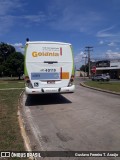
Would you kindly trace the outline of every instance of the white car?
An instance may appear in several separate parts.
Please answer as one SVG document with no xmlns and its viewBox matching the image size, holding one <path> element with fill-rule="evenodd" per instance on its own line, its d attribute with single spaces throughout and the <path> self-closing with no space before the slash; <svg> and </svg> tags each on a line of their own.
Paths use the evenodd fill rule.
<svg viewBox="0 0 120 160">
<path fill-rule="evenodd" d="M 96 81 L 94 80 L 99 81 L 101 80 L 102 81 L 109 81 L 110 79 L 110 78 L 109 74 L 97 74 L 91 78 L 93 79 L 91 80 Z"/>
</svg>

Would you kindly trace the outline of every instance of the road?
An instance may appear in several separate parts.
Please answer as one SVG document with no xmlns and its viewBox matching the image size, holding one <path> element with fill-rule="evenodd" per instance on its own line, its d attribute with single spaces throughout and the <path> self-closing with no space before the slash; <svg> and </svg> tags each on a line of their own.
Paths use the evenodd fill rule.
<svg viewBox="0 0 120 160">
<path fill-rule="evenodd" d="M 55 95 L 37 95 L 26 97 L 26 95 L 23 95 L 23 99 L 22 103 L 23 107 L 22 109 L 23 117 L 25 122 L 26 130 L 31 142 L 32 150 L 43 151 L 45 150 L 50 151 L 120 151 L 120 96 L 114 95 L 93 90 L 80 86 L 79 83 L 80 79 L 76 79 L 76 88 L 75 93 L 71 94 Z M 88 159 L 93 160 L 100 160 L 101 158 L 92 157 L 76 158 L 65 158 L 67 159 L 84 160 Z M 116 158 L 107 157 L 103 160 L 108 160 L 120 159 Z M 60 160 L 63 158 L 54 158 Z"/>
</svg>

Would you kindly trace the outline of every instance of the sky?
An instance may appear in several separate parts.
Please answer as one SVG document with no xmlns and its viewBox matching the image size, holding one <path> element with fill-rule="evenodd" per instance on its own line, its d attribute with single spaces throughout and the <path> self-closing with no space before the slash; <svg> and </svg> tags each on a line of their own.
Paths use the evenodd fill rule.
<svg viewBox="0 0 120 160">
<path fill-rule="evenodd" d="M 0 42 L 8 43 L 15 46 L 16 50 L 23 52 L 25 43 L 27 37 L 32 41 L 54 41 L 71 43 L 73 47 L 75 64 L 78 69 L 84 62 L 84 57 L 87 56 L 87 52 L 85 51 L 85 47 L 90 46 L 94 48 L 90 53 L 91 59 L 108 58 L 120 58 L 120 0 L 27 0 L 29 1 L 21 0 L 0 0 Z"/>
</svg>

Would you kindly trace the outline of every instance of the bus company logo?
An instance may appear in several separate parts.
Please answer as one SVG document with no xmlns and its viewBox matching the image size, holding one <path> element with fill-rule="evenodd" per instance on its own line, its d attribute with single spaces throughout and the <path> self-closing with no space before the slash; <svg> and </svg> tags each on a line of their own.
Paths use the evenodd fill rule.
<svg viewBox="0 0 120 160">
<path fill-rule="evenodd" d="M 59 56 L 59 53 L 53 52 L 34 52 L 36 51 L 32 52 L 32 56 L 34 57 L 45 56 Z"/>
</svg>

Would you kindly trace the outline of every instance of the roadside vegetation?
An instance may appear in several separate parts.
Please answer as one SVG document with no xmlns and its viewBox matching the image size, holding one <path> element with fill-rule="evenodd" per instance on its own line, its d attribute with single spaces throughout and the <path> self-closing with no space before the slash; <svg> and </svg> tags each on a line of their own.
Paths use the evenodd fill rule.
<svg viewBox="0 0 120 160">
<path fill-rule="evenodd" d="M 0 151 L 25 151 L 24 144 L 20 131 L 20 127 L 19 126 L 17 113 L 18 111 L 18 99 L 20 94 L 24 87 L 24 81 L 22 80 L 20 80 L 22 75 L 23 75 L 24 65 L 24 56 L 21 52 L 17 52 L 13 45 L 6 44 L 8 43 L 1 42 L 0 45 Z M 9 158 L 9 160 L 14 159 L 16 160 L 21 158 Z M 13 88 L 17 88 L 15 90 L 11 89 Z M 2 158 L 5 159 L 7 160 L 7 158 Z"/>
<path fill-rule="evenodd" d="M 24 56 L 21 52 L 17 52 L 15 48 L 14 47 L 14 46 L 1 42 L 0 45 L 0 77 L 7 77 L 5 76 L 14 77 L 18 77 L 20 80 L 21 75 L 23 75 L 24 61 Z"/>
<path fill-rule="evenodd" d="M 9 81 L 11 80 L 3 80 L 5 81 L 1 80 L 0 81 L 0 89 L 6 89 L 10 88 L 8 89 L 13 88 L 24 88 L 24 81 L 22 80 L 19 81 L 15 80 Z"/>
<path fill-rule="evenodd" d="M 92 81 L 88 81 L 84 83 L 87 85 L 93 87 L 102 89 L 111 91 L 120 92 L 120 82 L 100 82 Z"/>
<path fill-rule="evenodd" d="M 24 143 L 20 132 L 20 128 L 19 126 L 17 113 L 18 111 L 18 100 L 19 96 L 23 89 L 12 90 L 12 89 L 10 90 L 0 90 L 0 151 L 25 151 Z M 0 88 L 5 89 L 13 87 L 16 88 L 23 88 L 24 84 L 23 82 L 21 83 L 17 83 L 22 81 L 0 81 Z M 12 158 L 8 158 L 11 160 L 14 159 Z M 13 158 L 15 159 L 16 160 L 20 158 Z M 27 160 L 27 158 L 23 158 L 26 160 Z"/>
</svg>

